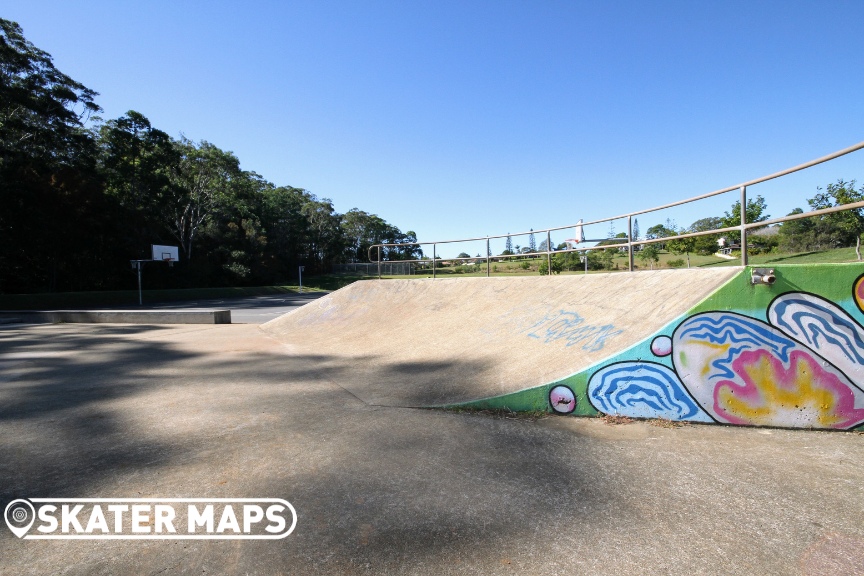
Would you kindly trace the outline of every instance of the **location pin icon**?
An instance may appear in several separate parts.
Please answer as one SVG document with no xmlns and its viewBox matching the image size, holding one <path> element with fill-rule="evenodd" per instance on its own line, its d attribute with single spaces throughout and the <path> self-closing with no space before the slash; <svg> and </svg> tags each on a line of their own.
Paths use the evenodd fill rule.
<svg viewBox="0 0 864 576">
<path fill-rule="evenodd" d="M 31 503 L 25 499 L 18 499 L 9 503 L 6 507 L 4 513 L 4 517 L 8 527 L 18 538 L 22 538 L 27 532 L 33 524 L 35 520 L 35 510 Z"/>
</svg>

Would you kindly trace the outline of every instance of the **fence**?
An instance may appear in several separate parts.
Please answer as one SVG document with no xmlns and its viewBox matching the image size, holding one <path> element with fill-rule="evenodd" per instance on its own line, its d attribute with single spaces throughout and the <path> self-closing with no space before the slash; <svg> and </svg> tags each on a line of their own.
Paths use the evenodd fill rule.
<svg viewBox="0 0 864 576">
<path fill-rule="evenodd" d="M 386 275 L 410 275 L 414 274 L 414 264 L 409 261 L 384 261 L 380 263 L 363 263 L 335 264 L 332 271 L 334 274 L 343 275 L 377 276 Z"/>
<path fill-rule="evenodd" d="M 864 148 L 864 141 L 847 148 L 785 170 L 701 195 L 651 208 L 601 219 L 558 227 L 518 233 L 440 241 L 399 244 L 380 244 L 369 246 L 368 257 L 380 277 L 382 273 L 381 265 L 393 265 L 391 261 L 381 262 L 381 247 L 432 246 L 431 268 L 433 279 L 436 274 L 436 253 L 438 244 L 486 241 L 486 276 L 490 275 L 491 259 L 490 240 L 533 234 L 545 234 L 546 251 L 533 251 L 533 255 L 546 256 L 548 273 L 552 274 L 551 256 L 558 253 L 577 252 L 608 248 L 609 244 L 553 250 L 551 242 L 551 232 L 623 219 L 627 219 L 627 238 L 611 239 L 620 242 L 616 245 L 628 251 L 629 271 L 634 271 L 634 246 L 656 243 L 662 243 L 674 240 L 730 232 L 740 232 L 741 265 L 747 266 L 747 230 L 794 220 L 813 217 L 841 211 L 864 208 L 863 201 L 751 223 L 746 223 L 747 191 L 749 187 L 803 170 L 860 150 Z M 642 215 L 702 200 L 738 190 L 740 194 L 740 225 L 659 238 L 637 240 L 633 238 L 633 218 Z M 508 258 L 522 258 L 523 254 L 495 255 L 494 260 Z M 474 258 L 447 258 L 452 261 L 478 259 Z M 408 263 L 424 262 L 420 260 L 403 260 L 397 262 Z"/>
</svg>

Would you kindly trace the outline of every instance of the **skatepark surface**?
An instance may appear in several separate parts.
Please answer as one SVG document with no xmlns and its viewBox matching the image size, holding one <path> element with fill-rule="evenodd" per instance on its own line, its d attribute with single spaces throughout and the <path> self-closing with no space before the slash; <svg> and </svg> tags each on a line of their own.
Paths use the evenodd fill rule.
<svg viewBox="0 0 864 576">
<path fill-rule="evenodd" d="M 0 334 L 0 503 L 26 497 L 285 498 L 298 510 L 297 528 L 287 539 L 274 541 L 25 541 L 0 528 L 0 574 L 495 574 L 752 574 L 779 575 L 856 574 L 864 563 L 864 491 L 861 484 L 864 438 L 860 434 L 699 426 L 664 428 L 641 422 L 613 427 L 596 418 L 549 417 L 538 420 L 371 405 L 347 390 L 354 373 L 348 357 L 300 353 L 251 325 L 153 326 L 63 324 L 1 327 Z"/>
<path fill-rule="evenodd" d="M 394 280 L 357 282 L 264 324 L 261 328 L 298 352 L 326 355 L 351 366 L 351 380 L 345 386 L 367 403 L 409 406 L 448 404 L 508 393 L 561 379 L 634 345 L 698 303 L 741 271 L 737 267 L 708 270 L 670 270 L 631 274 L 597 274 L 573 276 L 466 278 L 433 280 Z"/>
<path fill-rule="evenodd" d="M 264 541 L 20 540 L 0 527 L 0 574 L 389 574 L 400 575 L 715 574 L 816 575 L 860 573 L 864 562 L 864 436 L 860 433 L 741 428 L 656 421 L 612 425 L 602 418 L 541 417 L 409 408 L 510 389 L 573 370 L 624 347 L 726 281 L 725 270 L 697 277 L 687 273 L 622 275 L 605 278 L 551 279 L 524 285 L 517 279 L 421 281 L 408 288 L 401 282 L 364 282 L 310 303 L 268 325 L 181 325 L 44 324 L 0 326 L 0 506 L 17 498 L 283 498 L 297 509 L 297 527 L 286 539 Z M 540 318 L 532 323 L 512 310 L 518 298 Z M 571 331 L 555 330 L 563 309 Z M 423 307 L 407 305 L 419 294 Z"/>
</svg>

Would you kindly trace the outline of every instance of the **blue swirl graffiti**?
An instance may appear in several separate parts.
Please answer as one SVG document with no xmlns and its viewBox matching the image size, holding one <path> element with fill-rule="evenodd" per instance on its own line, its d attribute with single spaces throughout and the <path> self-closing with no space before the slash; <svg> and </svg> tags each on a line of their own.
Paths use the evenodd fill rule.
<svg viewBox="0 0 864 576">
<path fill-rule="evenodd" d="M 622 333 L 622 330 L 616 330 L 614 325 L 610 324 L 602 325 L 596 325 L 584 324 L 585 320 L 582 316 L 575 312 L 562 310 L 557 313 L 545 315 L 542 319 L 522 331 L 528 332 L 527 336 L 548 343 L 560 340 L 564 340 L 566 348 L 582 342 L 581 349 L 589 351 L 598 351 L 603 348 L 607 339 Z"/>
<path fill-rule="evenodd" d="M 843 365 L 864 366 L 864 331 L 847 313 L 830 302 L 814 295 L 803 293 L 790 293 L 779 296 L 769 307 L 769 321 L 790 336 L 832 360 L 840 360 Z"/>
<path fill-rule="evenodd" d="M 607 366 L 593 374 L 588 385 L 588 398 L 592 405 L 601 412 L 641 418 L 663 418 L 673 420 L 686 420 L 698 422 L 709 422 L 713 421 L 695 402 L 681 383 L 674 371 L 663 365 L 649 362 L 624 362 Z"/>
<path fill-rule="evenodd" d="M 673 348 L 680 349 L 683 342 L 690 341 L 705 342 L 731 345 L 724 357 L 715 359 L 710 365 L 716 370 L 708 379 L 730 379 L 736 377 L 731 368 L 731 361 L 743 351 L 762 349 L 769 350 L 784 362 L 789 362 L 789 352 L 796 347 L 795 342 L 784 336 L 764 322 L 731 312 L 712 312 L 693 316 L 680 325 L 673 335 Z M 677 368 L 681 369 L 678 358 L 673 358 Z"/>
</svg>

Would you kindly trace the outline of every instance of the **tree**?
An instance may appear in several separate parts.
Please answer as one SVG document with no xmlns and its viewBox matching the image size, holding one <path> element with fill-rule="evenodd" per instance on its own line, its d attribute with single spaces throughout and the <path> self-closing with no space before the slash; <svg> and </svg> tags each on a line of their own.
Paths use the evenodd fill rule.
<svg viewBox="0 0 864 576">
<path fill-rule="evenodd" d="M 458 254 L 457 258 L 470 258 L 470 256 L 468 253 L 462 252 Z"/>
<path fill-rule="evenodd" d="M 692 238 L 692 250 L 698 254 L 705 255 L 710 255 L 716 253 L 718 249 L 718 235 L 714 234 L 710 234 Z M 687 230 L 689 232 L 701 232 L 718 229 L 722 227 L 722 220 L 718 217 L 706 217 L 693 222 Z"/>
<path fill-rule="evenodd" d="M 175 140 L 154 127 L 143 114 L 131 110 L 118 119 L 87 125 L 89 119 L 101 109 L 94 102 L 96 93 L 57 70 L 50 56 L 27 41 L 18 24 L 0 18 L 0 247 L 0 292 L 20 292 L 130 288 L 135 280 L 128 267 L 129 258 L 146 257 L 149 243 L 179 244 L 183 252 L 180 267 L 154 267 L 147 281 L 152 288 L 282 282 L 294 276 L 299 263 L 312 272 L 325 271 L 333 263 L 367 256 L 363 252 L 372 243 L 397 244 L 382 251 L 384 259 L 415 259 L 422 254 L 413 231 L 404 232 L 376 216 L 360 211 L 347 215 L 337 214 L 331 201 L 292 186 L 276 186 L 256 174 L 241 170 L 238 158 L 205 141 Z"/>
<path fill-rule="evenodd" d="M 606 248 L 600 252 L 600 258 L 604 269 L 612 270 L 614 266 L 614 258 L 618 253 L 618 248 Z"/>
<path fill-rule="evenodd" d="M 511 238 L 508 232 L 505 243 L 505 254 L 513 254 L 513 247 Z"/>
<path fill-rule="evenodd" d="M 5 167 L 28 159 L 55 166 L 72 164 L 92 146 L 92 137 L 83 127 L 83 121 L 102 109 L 93 100 L 98 94 L 54 68 L 51 56 L 28 41 L 17 23 L 0 18 L 0 153 L 0 163 Z"/>
<path fill-rule="evenodd" d="M 682 238 L 668 241 L 666 244 L 667 249 L 671 252 L 676 255 L 686 254 L 687 267 L 690 268 L 690 253 L 695 250 L 696 240 L 700 237 L 691 237 L 687 238 Z M 676 231 L 676 235 L 688 232 L 684 230 Z"/>
<path fill-rule="evenodd" d="M 555 274 L 560 274 L 564 268 L 564 254 L 557 254 L 552 257 L 551 262 L 552 272 Z M 547 259 L 543 258 L 539 264 L 538 271 L 541 275 L 545 275 L 549 274 L 549 265 Z"/>
<path fill-rule="evenodd" d="M 815 218 L 804 218 L 785 222 L 780 225 L 779 235 L 780 239 L 780 249 L 787 252 L 799 252 L 821 247 L 818 242 L 822 239 L 817 239 L 816 226 L 817 223 Z M 788 215 L 792 215 L 803 214 L 804 212 L 799 206 L 791 211 Z M 831 245 L 827 245 L 823 247 L 828 247 Z"/>
<path fill-rule="evenodd" d="M 819 216 L 815 223 L 816 233 L 820 235 L 831 235 L 836 238 L 838 243 L 848 245 L 854 241 L 857 259 L 861 262 L 861 236 L 864 231 L 864 209 L 858 208 Z M 821 187 L 814 198 L 807 200 L 811 207 L 815 210 L 857 202 L 864 200 L 864 186 L 859 190 L 855 190 L 855 181 L 846 182 L 842 179 L 828 185 L 826 191 L 821 193 Z"/>
<path fill-rule="evenodd" d="M 767 207 L 765 200 L 760 195 L 753 199 L 748 199 L 745 212 L 745 223 L 754 223 L 763 221 L 769 219 L 770 215 L 766 213 Z M 721 228 L 741 226 L 741 205 L 740 200 L 736 200 L 732 206 L 730 212 L 725 212 L 724 217 L 721 218 L 720 225 Z M 734 243 L 740 243 L 740 232 L 728 232 L 723 234 Z"/>
<path fill-rule="evenodd" d="M 648 244 L 638 253 L 638 257 L 643 263 L 647 262 L 652 270 L 655 263 L 659 262 L 659 250 L 652 244 Z"/>
<path fill-rule="evenodd" d="M 537 251 L 536 246 L 535 236 L 533 232 L 533 228 L 529 230 L 532 232 L 529 236 L 529 243 L 528 248 L 532 253 Z"/>
<path fill-rule="evenodd" d="M 199 229 L 210 217 L 219 204 L 226 200 L 233 182 L 241 176 L 239 161 L 231 152 L 225 152 L 206 141 L 196 144 L 190 140 L 184 138 L 177 144 L 181 159 L 171 172 L 172 196 L 163 203 L 163 211 L 171 231 L 179 243 L 182 252 L 187 260 L 191 260 L 193 244 Z"/>
<path fill-rule="evenodd" d="M 180 159 L 180 153 L 173 140 L 164 132 L 154 129 L 146 117 L 136 111 L 128 111 L 123 117 L 106 122 L 98 127 L 99 167 L 104 179 L 105 192 L 115 198 L 128 213 L 125 224 L 130 243 L 127 249 L 129 255 L 144 256 L 143 250 L 151 243 L 168 243 L 168 228 L 160 217 L 164 202 L 168 201 L 172 193 L 171 172 L 177 169 Z"/>
<path fill-rule="evenodd" d="M 640 236 L 640 230 L 638 220 L 638 218 L 634 218 L 632 228 L 633 241 L 639 240 Z"/>
<path fill-rule="evenodd" d="M 649 228 L 646 232 L 645 238 L 649 240 L 663 238 L 675 235 L 675 231 L 674 227 L 668 225 L 668 220 L 667 225 L 659 224 L 653 226 Z"/>
<path fill-rule="evenodd" d="M 646 231 L 645 240 L 653 240 L 676 235 L 675 225 L 667 219 L 666 225 L 658 224 L 651 227 Z M 665 243 L 654 243 L 652 244 L 644 245 L 645 247 L 650 246 L 654 246 L 659 249 L 661 248 L 665 248 Z"/>
<path fill-rule="evenodd" d="M 115 243 L 110 240 L 115 222 L 99 212 L 114 215 L 116 206 L 102 195 L 96 165 L 96 149 L 93 136 L 83 125 L 90 116 L 100 110 L 93 100 L 97 94 L 58 70 L 49 54 L 30 43 L 17 23 L 0 18 L 0 247 L 0 291 L 55 290 L 65 288 L 85 288 L 88 282 L 100 283 L 106 273 L 98 267 L 113 254 Z"/>
</svg>

